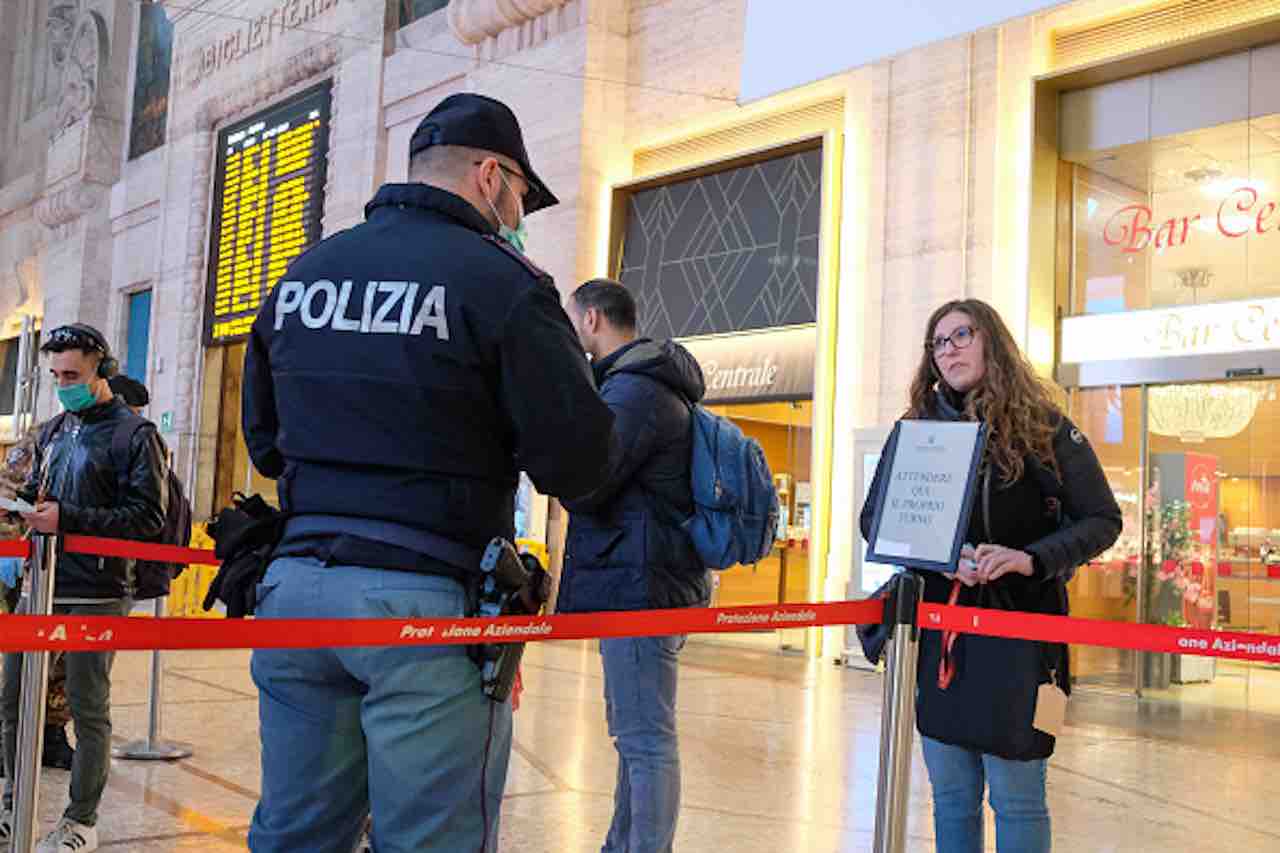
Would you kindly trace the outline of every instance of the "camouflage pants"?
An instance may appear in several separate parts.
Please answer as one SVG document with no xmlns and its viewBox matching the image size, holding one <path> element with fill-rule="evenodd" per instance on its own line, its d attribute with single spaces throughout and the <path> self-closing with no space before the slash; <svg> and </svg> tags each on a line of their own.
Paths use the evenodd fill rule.
<svg viewBox="0 0 1280 853">
<path fill-rule="evenodd" d="M 59 652 L 50 653 L 50 663 L 48 689 L 46 703 L 46 726 L 64 727 L 71 719 L 66 692 L 66 654 Z"/>
<path fill-rule="evenodd" d="M 66 661 L 65 654 L 60 652 L 50 652 L 48 688 L 46 702 L 46 726 L 64 727 L 71 719 L 65 686 L 66 678 Z M 1 586 L 3 593 L 4 612 L 13 612 L 16 608 L 19 590 Z"/>
</svg>

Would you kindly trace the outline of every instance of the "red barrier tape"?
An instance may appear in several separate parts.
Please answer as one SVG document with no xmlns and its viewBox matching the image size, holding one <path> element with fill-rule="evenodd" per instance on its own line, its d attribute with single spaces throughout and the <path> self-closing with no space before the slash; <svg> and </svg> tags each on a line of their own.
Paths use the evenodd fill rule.
<svg viewBox="0 0 1280 853">
<path fill-rule="evenodd" d="M 418 620 L 144 620 L 108 617 L 38 617 L 16 616 L 0 619 L 0 649 L 8 651 L 38 650 L 287 648 L 459 644 L 700 633 L 727 633 L 784 627 L 799 628 L 880 622 L 884 606 L 879 600 L 838 603 L 563 615 L 498 619 Z M 925 629 L 1166 653 L 1176 653 L 1280 663 L 1280 635 L 1189 629 L 928 604 L 921 606 L 919 624 Z M 68 534 L 63 543 L 66 552 L 217 566 L 213 551 Z M 0 540 L 0 557 L 27 557 L 30 548 L 27 540 Z"/>
<path fill-rule="evenodd" d="M 75 553 L 109 557 L 128 558 L 197 565 L 218 565 L 221 561 L 216 558 L 213 551 L 193 549 L 167 545 L 76 535 L 69 535 L 64 538 L 64 550 L 69 553 Z"/>
<path fill-rule="evenodd" d="M 55 650 L 103 650 L 293 648 L 438 645 L 586 639 L 692 633 L 723 633 L 782 628 L 797 628 L 879 622 L 883 613 L 883 601 L 870 601 L 701 609 L 684 609 L 484 619 L 225 620 L 183 619 L 137 619 L 126 617 L 0 616 L 0 651 Z"/>
<path fill-rule="evenodd" d="M 77 535 L 65 535 L 62 540 L 63 550 L 68 553 L 86 554 L 96 556 L 127 558 L 196 565 L 216 565 L 220 564 L 213 551 L 187 548 L 168 545 Z M 0 540 L 0 557 L 12 557 L 27 558 L 31 552 L 29 540 Z"/>
<path fill-rule="evenodd" d="M 1252 633 L 1202 630 L 1084 619 L 1017 612 L 922 604 L 918 623 L 924 628 L 984 635 L 1156 652 L 1175 653 L 1280 663 L 1280 636 Z"/>
<path fill-rule="evenodd" d="M 0 542 L 0 557 L 12 557 L 25 558 L 29 556 L 30 549 L 28 540 L 4 540 Z"/>
</svg>

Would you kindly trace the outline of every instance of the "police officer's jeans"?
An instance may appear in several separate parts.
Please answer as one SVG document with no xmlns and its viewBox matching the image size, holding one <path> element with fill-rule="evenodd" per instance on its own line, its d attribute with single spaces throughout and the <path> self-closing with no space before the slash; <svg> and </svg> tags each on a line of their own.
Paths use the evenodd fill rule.
<svg viewBox="0 0 1280 853">
<path fill-rule="evenodd" d="M 607 724 L 619 757 L 613 820 L 602 851 L 606 853 L 667 853 L 672 850 L 680 802 L 681 781 L 676 718 L 678 655 L 685 643 L 685 635 L 673 636 L 607 639 L 600 642 L 605 682 Z"/>
<path fill-rule="evenodd" d="M 260 692 L 262 792 L 249 835 L 249 848 L 256 853 L 352 853 L 366 813 L 372 812 L 375 850 L 379 853 L 454 853 L 496 850 L 499 812 L 511 747 L 511 704 L 496 704 L 482 694 L 480 673 L 460 645 L 303 650 L 256 650 L 251 672 Z M 443 577 L 359 567 L 328 567 L 304 557 L 274 560 L 258 590 L 257 618 L 426 618 L 463 616 L 465 596 L 460 584 Z"/>
<path fill-rule="evenodd" d="M 112 731 L 110 702 L 111 678 L 115 652 L 71 652 L 65 654 L 66 672 L 65 690 L 76 737 L 76 746 L 71 769 L 70 802 L 64 813 L 65 817 L 87 826 L 97 825 L 99 805 L 108 780 Z M 22 654 L 5 654 L 4 659 L 3 689 L 0 693 L 0 719 L 2 723 L 4 759 L 6 774 L 3 799 L 5 809 L 12 808 L 21 688 Z M 124 616 L 131 610 L 131 601 L 114 601 L 102 604 L 55 605 L 54 615 Z M 19 607 L 19 612 L 25 612 L 29 602 L 25 599 Z"/>
</svg>

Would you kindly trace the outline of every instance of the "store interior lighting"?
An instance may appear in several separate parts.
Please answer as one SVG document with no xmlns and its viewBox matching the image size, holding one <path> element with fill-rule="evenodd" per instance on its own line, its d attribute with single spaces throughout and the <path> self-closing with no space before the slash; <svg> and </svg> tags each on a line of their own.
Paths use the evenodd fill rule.
<svg viewBox="0 0 1280 853">
<path fill-rule="evenodd" d="M 1230 438 L 1240 434 L 1250 425 L 1261 400 L 1276 398 L 1273 383 L 1209 383 L 1152 387 L 1149 398 L 1150 428 L 1153 433 L 1164 436 L 1175 437 L 1186 443 L 1198 443 L 1208 439 Z"/>
</svg>

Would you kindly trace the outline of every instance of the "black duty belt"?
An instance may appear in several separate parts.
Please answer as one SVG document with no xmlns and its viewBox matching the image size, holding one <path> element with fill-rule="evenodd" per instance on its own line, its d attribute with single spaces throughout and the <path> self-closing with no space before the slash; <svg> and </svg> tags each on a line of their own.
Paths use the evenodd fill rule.
<svg viewBox="0 0 1280 853">
<path fill-rule="evenodd" d="M 477 572 L 483 550 L 470 547 L 425 530 L 380 520 L 343 516 L 308 514 L 293 516 L 285 523 L 282 543 L 286 552 L 289 540 L 316 537 L 334 537 L 347 536 L 379 542 L 418 553 L 435 559 L 468 573 Z"/>
</svg>

